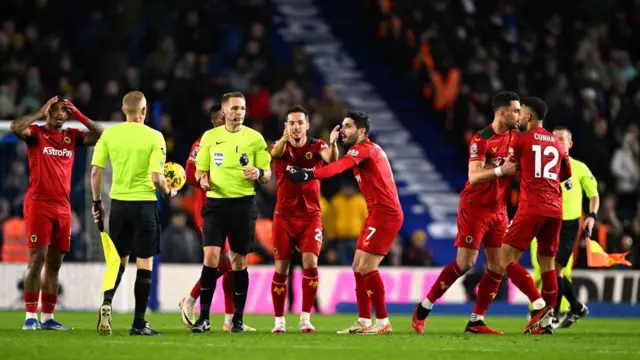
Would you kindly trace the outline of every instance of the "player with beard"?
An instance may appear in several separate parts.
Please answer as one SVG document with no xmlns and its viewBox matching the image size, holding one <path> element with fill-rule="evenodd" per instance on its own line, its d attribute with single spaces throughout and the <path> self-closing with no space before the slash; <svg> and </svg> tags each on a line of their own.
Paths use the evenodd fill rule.
<svg viewBox="0 0 640 360">
<path fill-rule="evenodd" d="M 457 221 L 458 233 L 454 244 L 457 249 L 456 260 L 444 268 L 423 301 L 415 306 L 412 321 L 412 327 L 416 333 L 423 333 L 426 321 L 435 303 L 453 283 L 475 265 L 479 252 L 479 247 L 483 243 L 487 260 L 487 269 L 479 285 L 478 294 L 472 315 L 465 329 L 465 333 L 480 333 L 499 334 L 503 333 L 486 326 L 484 319 L 485 312 L 498 291 L 504 270 L 501 266 L 500 251 L 508 223 L 506 208 L 507 191 L 518 166 L 511 159 L 517 136 L 517 128 L 520 112 L 520 98 L 516 93 L 504 91 L 493 96 L 492 105 L 495 115 L 491 125 L 474 135 L 471 141 L 469 153 L 469 177 L 464 189 L 461 193 Z"/>
<path fill-rule="evenodd" d="M 287 283 L 291 257 L 296 246 L 301 253 L 303 270 L 302 287 L 302 311 L 300 315 L 299 329 L 303 332 L 316 332 L 310 321 L 310 315 L 318 288 L 318 258 L 322 245 L 322 226 L 320 202 L 320 181 L 312 181 L 300 184 L 293 183 L 287 174 L 293 167 L 308 169 L 320 169 L 324 162 L 330 163 L 336 161 L 339 155 L 337 145 L 339 134 L 339 126 L 335 127 L 330 135 L 330 146 L 322 140 L 308 137 L 309 123 L 309 113 L 302 107 L 296 105 L 287 110 L 284 133 L 281 139 L 271 146 L 270 152 L 274 160 L 274 170 L 278 187 L 277 200 L 273 221 L 273 234 L 275 266 L 271 289 L 275 318 L 273 333 L 284 333 L 286 329 L 284 314 L 285 302 L 287 295 Z"/>
<path fill-rule="evenodd" d="M 218 271 L 218 277 L 222 276 L 222 285 L 224 294 L 225 312 L 224 321 L 222 331 L 229 331 L 231 327 L 231 321 L 234 311 L 234 302 L 231 272 L 231 262 L 230 249 L 227 241 L 222 249 Z M 193 144 L 185 168 L 187 184 L 192 185 L 194 192 L 194 220 L 201 234 L 203 229 L 202 208 L 206 199 L 206 192 L 200 187 L 195 178 L 196 166 L 195 162 L 200 148 L 200 137 Z M 195 314 L 194 309 L 196 300 L 200 295 L 200 279 L 194 285 L 189 295 L 181 300 L 179 304 L 183 323 L 190 328 L 195 322 Z M 217 104 L 210 109 L 210 120 L 213 128 L 224 125 L 224 119 L 221 112 L 221 105 Z M 256 331 L 256 329 L 244 324 L 245 331 L 251 332 Z"/>
<path fill-rule="evenodd" d="M 361 233 L 357 241 L 353 267 L 356 284 L 356 294 L 360 318 L 351 326 L 338 332 L 338 334 L 389 334 L 393 331 L 388 318 L 385 300 L 385 288 L 378 270 L 379 265 L 388 252 L 402 226 L 404 217 L 398 196 L 395 180 L 386 154 L 381 147 L 369 140 L 370 122 L 369 116 L 362 112 L 347 112 L 342 124 L 341 137 L 344 144 L 350 147 L 349 151 L 338 161 L 318 169 L 294 168 L 290 175 L 293 182 L 299 182 L 323 179 L 337 175 L 352 168 L 360 189 L 366 200 L 368 215 Z M 376 324 L 371 324 L 371 308 L 372 304 L 376 314 Z"/>
<path fill-rule="evenodd" d="M 58 289 L 58 275 L 65 253 L 69 253 L 72 221 L 70 198 L 72 170 L 76 147 L 95 145 L 103 130 L 102 126 L 89 119 L 76 108 L 70 101 L 54 97 L 47 101 L 40 111 L 20 118 L 11 123 L 11 131 L 27 143 L 30 174 L 28 189 L 24 199 L 24 215 L 29 251 L 28 269 L 24 281 L 24 299 L 26 314 L 23 330 L 72 330 L 54 319 L 53 315 L 57 301 Z M 71 116 L 84 124 L 90 132 L 81 131 L 73 128 L 63 129 L 63 126 Z M 40 321 L 36 318 L 39 300 L 42 301 Z M 45 125 L 35 125 L 34 122 L 43 118 L 47 119 Z M 41 278 L 43 266 L 44 272 Z"/>
</svg>

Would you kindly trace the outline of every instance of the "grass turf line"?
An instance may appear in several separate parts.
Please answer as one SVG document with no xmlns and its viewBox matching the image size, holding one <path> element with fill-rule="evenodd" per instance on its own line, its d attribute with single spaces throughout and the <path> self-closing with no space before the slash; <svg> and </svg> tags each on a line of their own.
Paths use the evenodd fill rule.
<svg viewBox="0 0 640 360">
<path fill-rule="evenodd" d="M 558 330 L 554 336 L 528 336 L 521 333 L 526 322 L 525 317 L 491 317 L 487 319 L 489 325 L 505 331 L 506 336 L 463 335 L 466 318 L 433 315 L 429 320 L 424 336 L 410 332 L 410 316 L 391 316 L 394 333 L 388 336 L 338 335 L 334 331 L 346 327 L 355 320 L 355 315 L 312 316 L 312 321 L 318 331 L 314 334 L 301 334 L 297 329 L 298 315 L 287 315 L 287 334 L 270 334 L 274 319 L 270 316 L 247 315 L 245 321 L 259 330 L 255 333 L 233 334 L 221 332 L 222 315 L 212 315 L 212 332 L 208 334 L 192 334 L 181 323 L 179 314 L 149 314 L 148 320 L 156 330 L 165 333 L 162 337 L 132 337 L 127 334 L 133 314 L 113 314 L 114 335 L 103 338 L 96 333 L 97 313 L 58 312 L 55 317 L 64 324 L 75 328 L 73 332 L 39 331 L 21 331 L 24 312 L 0 312 L 0 349 L 3 359 L 34 359 L 50 358 L 91 360 L 107 358 L 139 360 L 145 358 L 178 360 L 193 357 L 268 359 L 296 359 L 311 360 L 343 357 L 350 360 L 363 359 L 392 359 L 414 357 L 433 359 L 469 359 L 472 355 L 475 360 L 515 357 L 519 360 L 536 359 L 543 357 L 586 360 L 591 359 L 633 358 L 640 354 L 640 328 L 637 320 L 593 318 L 582 320 L 571 328 Z"/>
</svg>

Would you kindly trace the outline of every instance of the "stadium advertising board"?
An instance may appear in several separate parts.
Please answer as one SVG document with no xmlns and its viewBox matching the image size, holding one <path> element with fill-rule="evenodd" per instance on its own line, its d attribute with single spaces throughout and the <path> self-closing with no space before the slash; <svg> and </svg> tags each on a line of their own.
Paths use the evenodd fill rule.
<svg viewBox="0 0 640 360">
<path fill-rule="evenodd" d="M 574 282 L 580 299 L 590 304 L 601 303 L 618 303 L 636 304 L 640 303 L 640 271 L 574 271 Z M 81 263 L 67 263 L 61 268 L 60 277 L 63 293 L 59 298 L 60 309 L 73 310 L 96 310 L 101 303 L 101 285 L 105 264 Z M 383 268 L 382 273 L 388 303 L 414 303 L 422 299 L 426 290 L 435 282 L 441 268 Z M 318 300 L 321 311 L 328 314 L 335 313 L 339 303 L 355 303 L 353 272 L 349 267 L 321 267 Z M 181 298 L 188 294 L 192 284 L 184 279 L 191 279 L 201 271 L 201 265 L 180 265 L 164 264 L 160 269 L 159 298 L 161 311 L 169 312 L 178 311 L 177 305 Z M 271 314 L 273 309 L 270 295 L 273 266 L 256 266 L 250 268 L 250 287 L 246 309 L 250 313 Z M 25 264 L 0 264 L 0 285 L 3 290 L 0 294 L 0 308 L 23 309 L 22 294 L 19 288 L 19 283 L 25 273 Z M 121 286 L 114 300 L 114 308 L 119 311 L 133 311 L 134 305 L 133 290 L 135 274 L 135 268 L 130 266 L 125 273 Z M 453 285 L 440 301 L 441 304 L 462 304 L 467 302 L 462 279 Z M 513 304 L 527 304 L 526 298 L 510 284 L 508 290 L 508 303 Z M 214 312 L 222 312 L 224 307 L 221 286 L 218 286 L 212 306 Z M 298 290 L 302 274 L 299 270 L 294 273 L 293 282 Z M 294 302 L 294 311 L 300 311 L 301 297 L 299 293 Z"/>
</svg>

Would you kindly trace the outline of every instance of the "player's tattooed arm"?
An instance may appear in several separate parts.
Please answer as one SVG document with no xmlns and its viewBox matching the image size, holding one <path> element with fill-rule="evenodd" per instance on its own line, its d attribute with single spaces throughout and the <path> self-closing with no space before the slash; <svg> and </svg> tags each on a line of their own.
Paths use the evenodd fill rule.
<svg viewBox="0 0 640 360">
<path fill-rule="evenodd" d="M 102 134 L 103 129 L 102 128 L 100 132 L 96 132 L 92 131 L 86 134 L 84 138 L 84 145 L 88 146 L 92 146 L 96 144 Z M 103 127 L 98 124 L 97 125 L 101 128 Z"/>
<path fill-rule="evenodd" d="M 50 108 L 54 103 L 58 101 L 58 97 L 56 96 L 47 101 L 43 106 L 38 112 L 33 113 L 20 117 L 12 122 L 10 126 L 11 131 L 23 140 L 31 136 L 31 131 L 29 128 L 30 125 L 39 120 L 46 118 Z"/>
</svg>

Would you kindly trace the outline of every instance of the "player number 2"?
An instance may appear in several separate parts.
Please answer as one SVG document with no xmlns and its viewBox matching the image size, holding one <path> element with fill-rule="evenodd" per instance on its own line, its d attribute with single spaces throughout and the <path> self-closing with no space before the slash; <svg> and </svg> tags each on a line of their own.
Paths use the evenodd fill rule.
<svg viewBox="0 0 640 360">
<path fill-rule="evenodd" d="M 368 235 L 366 236 L 367 237 L 364 239 L 368 241 L 374 234 L 376 232 L 376 228 L 370 227 L 368 227 L 369 232 L 370 231 Z"/>
<path fill-rule="evenodd" d="M 320 228 L 316 228 L 315 230 L 315 234 L 314 239 L 322 244 L 323 238 L 322 230 Z"/>
<path fill-rule="evenodd" d="M 532 150 L 534 153 L 534 168 L 535 173 L 534 174 L 535 178 L 539 178 L 542 177 L 547 179 L 556 180 L 558 175 L 550 171 L 553 169 L 557 163 L 559 159 L 559 155 L 558 151 L 555 147 L 551 146 L 545 147 L 543 151 L 541 145 L 532 145 Z M 542 155 L 547 156 L 551 155 L 552 157 L 549 162 L 546 163 L 542 169 Z"/>
</svg>

